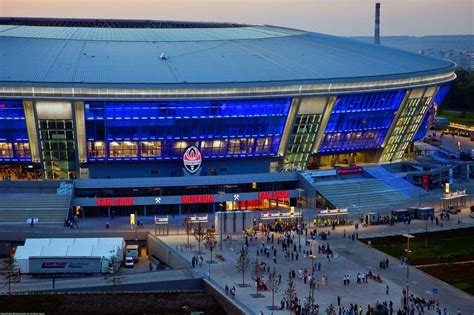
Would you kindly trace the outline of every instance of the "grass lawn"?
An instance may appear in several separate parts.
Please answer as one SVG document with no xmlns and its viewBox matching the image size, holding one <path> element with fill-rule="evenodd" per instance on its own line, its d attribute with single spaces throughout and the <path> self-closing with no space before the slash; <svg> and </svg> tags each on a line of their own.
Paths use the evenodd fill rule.
<svg viewBox="0 0 474 315">
<path fill-rule="evenodd" d="M 474 269 L 474 263 L 464 263 L 462 264 L 448 264 L 436 266 L 420 267 L 419 269 L 432 275 L 474 296 L 474 272 L 472 272 Z"/>
<path fill-rule="evenodd" d="M 468 229 L 416 234 L 414 238 L 410 239 L 410 263 L 413 265 L 418 265 L 448 262 L 453 262 L 474 260 L 474 228 L 468 228 Z M 398 258 L 405 256 L 406 242 L 406 238 L 399 236 L 394 237 L 380 238 L 371 240 L 374 247 L 394 257 Z M 428 247 L 425 246 L 426 239 L 428 239 Z"/>
<path fill-rule="evenodd" d="M 113 295 L 109 293 L 105 294 L 57 294 L 11 295 L 13 296 L 0 295 L 0 310 L 3 312 L 61 314 L 169 314 L 190 314 L 190 312 L 203 312 L 206 314 L 224 314 L 225 312 L 221 305 L 211 296 L 204 292 L 176 292 L 174 293 L 143 293 L 135 294 L 131 293 L 117 294 Z"/>
<path fill-rule="evenodd" d="M 447 118 L 450 122 L 466 125 L 470 126 L 474 126 L 474 113 L 470 112 L 466 113 L 466 117 L 461 117 L 461 112 L 453 111 L 442 111 L 440 115 L 438 116 Z"/>
</svg>

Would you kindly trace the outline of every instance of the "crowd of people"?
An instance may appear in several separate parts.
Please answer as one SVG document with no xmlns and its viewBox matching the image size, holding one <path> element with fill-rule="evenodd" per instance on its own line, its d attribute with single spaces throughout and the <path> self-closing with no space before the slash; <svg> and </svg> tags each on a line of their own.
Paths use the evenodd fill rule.
<svg viewBox="0 0 474 315">
<path fill-rule="evenodd" d="M 323 289 L 330 286 L 329 278 L 323 266 L 321 257 L 326 256 L 328 265 L 334 257 L 334 251 L 330 243 L 332 236 L 330 230 L 323 231 L 299 229 L 293 224 L 266 224 L 262 230 L 262 235 L 255 232 L 250 236 L 244 233 L 246 248 L 254 243 L 256 256 L 260 261 L 261 270 L 265 272 L 253 283 L 259 291 L 270 291 L 266 281 L 281 261 L 294 262 L 294 266 L 289 266 L 287 275 L 288 279 L 292 279 L 297 286 L 304 286 L 303 292 L 310 292 Z M 398 314 L 421 315 L 425 314 L 425 310 L 436 310 L 438 315 L 446 315 L 435 300 L 425 300 L 411 295 L 401 299 L 398 306 L 391 300 L 364 306 L 357 303 L 342 303 L 341 298 L 337 297 L 337 302 L 324 309 L 309 297 L 296 295 L 289 301 L 283 287 L 279 289 L 283 296 L 280 302 L 279 308 L 288 310 L 298 315 L 318 315 L 323 313 L 337 315 L 361 315 L 384 314 L 391 315 Z M 391 292 L 389 284 L 382 279 L 381 275 L 370 270 L 363 270 L 351 275 L 346 273 L 341 276 L 343 285 L 348 286 L 367 284 L 372 281 L 381 285 L 380 291 L 388 297 Z M 358 237 L 357 228 L 355 231 L 348 235 L 344 232 L 343 236 L 349 240 L 355 241 Z M 386 269 L 390 264 L 389 258 L 379 260 L 379 268 Z M 236 293 L 226 286 L 226 293 L 231 295 Z M 318 247 L 313 247 L 311 240 L 318 240 Z M 304 241 L 299 244 L 297 236 L 304 237 Z M 282 283 L 282 275 L 278 274 L 278 284 Z M 317 254 L 312 252 L 317 250 Z"/>
</svg>

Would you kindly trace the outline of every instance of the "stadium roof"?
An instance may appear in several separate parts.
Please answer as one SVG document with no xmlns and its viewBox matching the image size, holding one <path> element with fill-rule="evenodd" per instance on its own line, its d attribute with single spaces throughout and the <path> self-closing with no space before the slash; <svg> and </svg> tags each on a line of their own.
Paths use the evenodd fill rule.
<svg viewBox="0 0 474 315">
<path fill-rule="evenodd" d="M 387 47 L 370 44 L 346 38 L 271 26 L 252 26 L 236 24 L 156 21 L 132 21 L 96 20 L 24 19 L 0 18 L 0 86 L 21 86 L 108 87 L 173 88 L 186 86 L 195 87 L 275 85 L 364 82 L 378 80 L 402 79 L 454 72 L 454 63 Z"/>
</svg>

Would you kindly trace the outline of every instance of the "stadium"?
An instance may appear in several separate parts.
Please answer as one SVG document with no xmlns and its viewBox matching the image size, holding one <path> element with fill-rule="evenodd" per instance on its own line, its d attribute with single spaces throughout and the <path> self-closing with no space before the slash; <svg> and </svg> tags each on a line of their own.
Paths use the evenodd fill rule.
<svg viewBox="0 0 474 315">
<path fill-rule="evenodd" d="M 345 38 L 274 26 L 226 23 L 120 20 L 0 18 L 0 171 L 5 179 L 75 180 L 74 204 L 103 214 L 103 206 L 116 206 L 127 213 L 131 206 L 144 206 L 139 210 L 149 214 L 166 205 L 181 213 L 183 204 L 208 204 L 215 209 L 217 202 L 227 201 L 226 209 L 272 208 L 272 200 L 276 200 L 276 206 L 295 204 L 301 182 L 299 171 L 310 169 L 333 170 L 337 168 L 349 173 L 359 171 L 355 166 L 400 162 L 410 150 L 411 144 L 424 136 L 435 107 L 441 103 L 455 74 L 455 63 Z M 196 195 L 194 199 L 182 198 L 186 195 Z"/>
</svg>

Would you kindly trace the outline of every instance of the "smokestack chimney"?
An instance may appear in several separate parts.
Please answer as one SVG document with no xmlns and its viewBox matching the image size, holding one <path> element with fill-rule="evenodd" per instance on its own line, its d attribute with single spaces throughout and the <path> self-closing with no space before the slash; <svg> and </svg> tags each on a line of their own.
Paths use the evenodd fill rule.
<svg viewBox="0 0 474 315">
<path fill-rule="evenodd" d="M 380 3 L 376 3 L 375 10 L 375 22 L 374 39 L 374 43 L 376 44 L 380 44 Z"/>
</svg>

